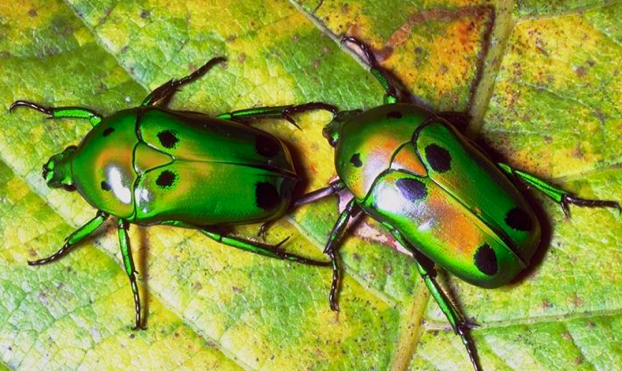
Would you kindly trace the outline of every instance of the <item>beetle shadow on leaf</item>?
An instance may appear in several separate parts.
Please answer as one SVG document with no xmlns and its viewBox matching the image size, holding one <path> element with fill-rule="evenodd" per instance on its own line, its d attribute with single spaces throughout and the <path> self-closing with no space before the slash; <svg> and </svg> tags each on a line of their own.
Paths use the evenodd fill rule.
<svg viewBox="0 0 622 371">
<path fill-rule="evenodd" d="M 303 155 L 301 151 L 297 147 L 292 145 L 289 141 L 284 138 L 279 138 L 285 145 L 290 152 L 290 153 L 296 172 L 299 176 L 299 180 L 294 188 L 292 196 L 292 200 L 296 200 L 300 198 L 303 194 L 308 185 L 309 181 L 308 180 L 310 175 L 302 164 L 301 159 Z M 306 143 L 309 145 L 315 144 L 320 145 L 320 143 Z"/>
<path fill-rule="evenodd" d="M 535 270 L 543 261 L 550 247 L 551 237 L 551 231 L 550 216 L 544 210 L 542 206 L 537 200 L 538 199 L 526 184 L 515 178 L 510 178 L 511 182 L 515 185 L 533 211 L 541 225 L 541 234 L 540 241 L 533 255 L 527 268 L 521 271 L 507 286 L 519 285 L 533 274 Z M 483 140 L 476 139 L 475 144 L 495 163 L 503 162 L 506 163 L 512 163 L 507 161 L 505 157 L 485 143 Z M 528 172 L 530 169 L 520 169 Z"/>
<path fill-rule="evenodd" d="M 149 306 L 150 302 L 149 297 L 149 286 L 148 282 L 149 276 L 148 272 L 149 238 L 146 228 L 142 227 L 138 227 L 139 242 L 137 248 L 138 268 L 136 272 L 140 275 L 142 282 L 142 289 L 140 294 L 143 299 L 142 303 L 143 319 L 143 326 L 147 327 L 149 316 Z"/>
</svg>

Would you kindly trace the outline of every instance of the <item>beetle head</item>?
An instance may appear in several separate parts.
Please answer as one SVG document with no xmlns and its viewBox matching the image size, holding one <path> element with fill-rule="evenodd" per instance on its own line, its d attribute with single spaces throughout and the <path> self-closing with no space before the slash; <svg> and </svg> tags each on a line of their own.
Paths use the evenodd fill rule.
<svg viewBox="0 0 622 371">
<path fill-rule="evenodd" d="M 74 191 L 75 187 L 73 183 L 73 179 L 71 169 L 71 162 L 73 158 L 73 155 L 76 150 L 77 146 L 69 146 L 62 152 L 51 157 L 43 167 L 43 177 L 47 184 L 51 188 L 63 188 L 68 191 Z"/>
<path fill-rule="evenodd" d="M 357 116 L 363 111 L 360 110 L 353 110 L 349 111 L 341 111 L 336 114 L 332 121 L 323 128 L 323 136 L 327 139 L 331 146 L 335 147 L 339 141 L 343 125 L 351 119 L 352 117 Z"/>
</svg>

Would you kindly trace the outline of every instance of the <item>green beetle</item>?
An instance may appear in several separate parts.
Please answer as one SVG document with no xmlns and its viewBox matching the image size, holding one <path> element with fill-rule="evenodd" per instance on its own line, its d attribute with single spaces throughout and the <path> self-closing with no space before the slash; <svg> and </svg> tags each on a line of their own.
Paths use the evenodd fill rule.
<svg viewBox="0 0 622 371">
<path fill-rule="evenodd" d="M 338 310 L 336 294 L 340 279 L 337 248 L 350 219 L 362 212 L 380 222 L 413 256 L 419 273 L 454 330 L 461 338 L 476 370 L 480 370 L 474 345 L 468 334 L 471 327 L 435 280 L 435 263 L 459 278 L 479 287 L 495 288 L 506 284 L 528 265 L 540 241 L 540 224 L 533 211 L 511 181 L 517 179 L 538 190 L 560 203 L 567 216 L 569 203 L 583 206 L 620 208 L 617 202 L 580 199 L 540 179 L 502 163 L 495 164 L 476 146 L 458 132 L 448 120 L 461 114 L 451 112 L 436 114 L 416 105 L 397 102 L 395 89 L 378 66 L 372 53 L 365 45 L 350 36 L 342 41 L 354 43 L 363 51 L 374 75 L 386 90 L 385 104 L 367 111 L 346 111 L 338 113 L 332 122 L 324 128 L 323 134 L 335 149 L 335 166 L 339 178 L 328 186 L 305 195 L 293 204 L 298 206 L 315 201 L 342 191 L 348 191 L 353 197 L 342 212 L 330 234 L 324 251 L 332 259 L 333 279 L 330 296 L 331 309 Z"/>
<path fill-rule="evenodd" d="M 77 107 L 48 108 L 26 101 L 15 101 L 9 110 L 22 106 L 37 110 L 54 118 L 80 118 L 89 120 L 94 127 L 77 146 L 69 146 L 61 153 L 53 156 L 43 167 L 43 176 L 49 187 L 76 191 L 98 211 L 95 217 L 70 235 L 61 249 L 47 258 L 29 262 L 30 265 L 42 265 L 56 260 L 96 230 L 111 215 L 118 218 L 118 235 L 125 268 L 130 280 L 135 302 L 136 328 L 142 328 L 141 309 L 128 233 L 128 223 L 147 225 L 160 224 L 199 229 L 206 236 L 224 244 L 266 256 L 312 265 L 326 265 L 330 264 L 285 253 L 278 248 L 285 240 L 275 246 L 222 235 L 208 227 L 271 221 L 283 214 L 290 204 L 293 189 L 298 179 L 287 147 L 277 137 L 245 124 L 250 120 L 265 118 L 283 118 L 296 125 L 290 114 L 313 109 L 325 109 L 336 113 L 336 107 L 321 103 L 312 103 L 296 106 L 264 107 L 225 113 L 212 118 L 201 113 L 169 110 L 158 106 L 157 102 L 167 102 L 181 85 L 191 82 L 225 59 L 218 56 L 191 74 L 181 79 L 169 81 L 151 92 L 139 107 L 118 112 L 106 118 L 88 109 Z"/>
</svg>

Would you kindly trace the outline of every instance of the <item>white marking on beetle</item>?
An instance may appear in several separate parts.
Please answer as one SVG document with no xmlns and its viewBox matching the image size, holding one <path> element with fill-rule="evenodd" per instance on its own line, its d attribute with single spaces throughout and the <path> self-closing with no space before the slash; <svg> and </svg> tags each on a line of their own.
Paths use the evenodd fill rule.
<svg viewBox="0 0 622 371">
<path fill-rule="evenodd" d="M 123 183 L 123 175 L 118 167 L 110 167 L 108 171 L 108 175 L 107 177 L 114 195 L 124 204 L 131 204 L 132 199 L 131 195 L 131 191 L 129 187 Z"/>
</svg>

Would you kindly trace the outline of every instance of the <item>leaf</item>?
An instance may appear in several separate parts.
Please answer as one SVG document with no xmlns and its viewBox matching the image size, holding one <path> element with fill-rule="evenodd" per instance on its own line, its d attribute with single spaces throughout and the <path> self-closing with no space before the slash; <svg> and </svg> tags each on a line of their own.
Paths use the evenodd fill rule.
<svg viewBox="0 0 622 371">
<path fill-rule="evenodd" d="M 20 98 L 52 106 L 83 105 L 106 115 L 139 104 L 147 93 L 167 80 L 184 76 L 215 56 L 226 55 L 228 62 L 177 93 L 171 107 L 215 114 L 248 107 L 326 101 L 344 109 L 371 108 L 382 103 L 383 90 L 361 63 L 357 53 L 337 43 L 342 34 L 356 35 L 371 46 L 381 64 L 399 80 L 414 101 L 437 110 L 468 110 L 474 118 L 468 129 L 505 161 L 552 181 L 582 197 L 618 200 L 622 186 L 620 164 L 622 6 L 588 1 L 519 1 L 515 3 L 458 0 L 421 2 L 329 1 L 200 1 L 30 0 L 0 3 L 0 90 L 5 109 L 0 131 L 0 369 L 169 369 L 256 370 L 308 369 L 317 370 L 468 370 L 472 368 L 460 339 L 449 331 L 448 323 L 421 283 L 409 257 L 399 253 L 381 225 L 368 219 L 359 222 L 340 250 L 346 272 L 340 296 L 339 316 L 327 306 L 331 270 L 273 260 L 238 251 L 205 239 L 193 231 L 161 226 L 131 229 L 132 245 L 148 313 L 148 330 L 134 333 L 131 292 L 119 256 L 113 223 L 56 263 L 32 268 L 25 261 L 53 254 L 73 230 L 93 216 L 95 210 L 76 194 L 48 188 L 41 177 L 41 166 L 52 155 L 81 140 L 90 127 L 80 120 L 47 120 L 40 113 L 24 109 L 8 115 L 10 103 Z M 547 233 L 534 265 L 514 284 L 495 290 L 480 289 L 443 274 L 439 278 L 466 315 L 482 326 L 472 331 L 484 370 L 616 370 L 622 362 L 622 293 L 621 217 L 610 210 L 571 207 L 572 219 L 565 219 L 558 205 L 532 192 Z M 333 153 L 320 132 L 331 116 L 323 111 L 297 115 L 301 132 L 280 119 L 255 124 L 287 141 L 304 180 L 299 192 L 320 188 L 334 176 Z M 266 238 L 273 243 L 291 235 L 286 250 L 322 260 L 322 246 L 339 213 L 336 198 L 305 207 L 277 223 Z M 236 228 L 239 235 L 254 236 L 258 225 Z"/>
</svg>

